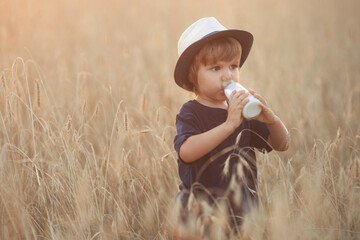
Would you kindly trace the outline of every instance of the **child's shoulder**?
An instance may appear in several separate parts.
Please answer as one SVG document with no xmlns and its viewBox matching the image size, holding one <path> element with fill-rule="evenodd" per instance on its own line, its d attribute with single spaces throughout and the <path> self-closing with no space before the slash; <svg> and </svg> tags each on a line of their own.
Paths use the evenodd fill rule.
<svg viewBox="0 0 360 240">
<path fill-rule="evenodd" d="M 190 100 L 186 102 L 181 106 L 179 113 L 180 112 L 190 112 L 188 111 L 192 112 L 193 110 L 195 113 L 198 108 L 199 107 L 197 101 L 195 100 Z"/>
<path fill-rule="evenodd" d="M 197 100 L 193 99 L 195 100 L 190 100 L 183 104 L 181 107 L 179 112 L 191 112 L 195 114 L 196 115 L 209 115 L 217 114 L 219 111 L 220 109 L 220 112 L 227 112 L 226 110 L 218 108 L 214 108 L 206 106 L 200 103 Z"/>
</svg>

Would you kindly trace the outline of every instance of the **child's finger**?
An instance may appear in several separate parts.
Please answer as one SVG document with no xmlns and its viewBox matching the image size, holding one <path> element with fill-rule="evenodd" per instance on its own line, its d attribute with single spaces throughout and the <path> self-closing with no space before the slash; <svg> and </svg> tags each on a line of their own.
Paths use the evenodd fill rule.
<svg viewBox="0 0 360 240">
<path fill-rule="evenodd" d="M 245 93 L 245 91 L 243 91 L 239 96 L 241 100 L 241 101 L 249 96 L 249 93 Z"/>
<path fill-rule="evenodd" d="M 252 95 L 256 98 L 262 103 L 265 105 L 267 105 L 267 103 L 265 99 L 260 95 L 258 94 L 254 91 L 253 91 Z"/>
<path fill-rule="evenodd" d="M 253 89 L 249 88 L 248 91 L 256 98 L 260 100 L 260 102 L 261 102 L 266 105 L 267 105 L 267 103 L 265 99 L 260 95 L 256 93 Z"/>
<path fill-rule="evenodd" d="M 259 103 L 259 105 L 263 110 L 267 108 L 263 103 Z"/>
<path fill-rule="evenodd" d="M 229 99 L 233 98 L 236 93 L 237 93 L 236 90 L 233 90 L 230 95 L 229 98 Z"/>
<path fill-rule="evenodd" d="M 249 102 L 249 99 L 247 98 L 245 98 L 241 100 L 241 105 L 244 106 Z"/>
<path fill-rule="evenodd" d="M 238 96 L 237 100 L 237 104 L 243 104 L 241 103 L 245 100 L 243 99 L 246 99 L 249 95 L 250 94 L 244 91 Z"/>
<path fill-rule="evenodd" d="M 239 91 L 233 90 L 233 91 L 230 96 L 230 98 L 238 97 L 245 91 Z"/>
<path fill-rule="evenodd" d="M 233 97 L 232 101 L 237 104 L 240 102 L 244 95 L 244 91 L 238 91 L 240 92 L 236 92 Z"/>
</svg>

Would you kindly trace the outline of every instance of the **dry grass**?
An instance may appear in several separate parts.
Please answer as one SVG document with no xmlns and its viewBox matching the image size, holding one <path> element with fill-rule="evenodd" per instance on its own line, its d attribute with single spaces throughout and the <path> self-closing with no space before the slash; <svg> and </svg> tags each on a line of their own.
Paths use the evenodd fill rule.
<svg viewBox="0 0 360 240">
<path fill-rule="evenodd" d="M 241 75 L 243 83 L 261 93 L 290 129 L 292 140 L 291 149 L 285 153 L 262 155 L 258 157 L 260 209 L 245 218 L 245 231 L 251 239 L 360 239 L 360 137 L 359 118 L 360 114 L 359 47 L 360 36 L 358 11 L 360 6 L 357 1 L 233 1 L 115 1 L 61 1 L 7 0 L 0 3 L 0 239 L 170 239 L 174 224 L 174 199 L 178 184 L 176 156 L 171 143 L 175 134 L 174 119 L 181 104 L 191 97 L 174 84 L 172 73 L 176 58 L 177 39 L 186 26 L 202 16 L 216 16 L 227 26 L 250 30 L 255 36 L 255 44 Z"/>
</svg>

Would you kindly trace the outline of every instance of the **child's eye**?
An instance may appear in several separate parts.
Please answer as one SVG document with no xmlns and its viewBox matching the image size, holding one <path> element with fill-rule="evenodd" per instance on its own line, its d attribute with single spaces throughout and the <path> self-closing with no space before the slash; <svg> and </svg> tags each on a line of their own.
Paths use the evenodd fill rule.
<svg viewBox="0 0 360 240">
<path fill-rule="evenodd" d="M 213 71 L 217 71 L 221 68 L 218 66 L 214 66 L 216 67 L 212 67 L 211 70 Z"/>
<path fill-rule="evenodd" d="M 238 65 L 234 65 L 236 64 L 232 65 L 231 64 L 230 69 L 234 70 L 234 69 L 238 68 Z"/>
</svg>

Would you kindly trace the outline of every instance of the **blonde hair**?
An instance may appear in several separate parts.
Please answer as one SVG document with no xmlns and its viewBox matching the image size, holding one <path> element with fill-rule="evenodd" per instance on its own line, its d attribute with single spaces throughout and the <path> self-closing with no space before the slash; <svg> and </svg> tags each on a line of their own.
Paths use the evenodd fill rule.
<svg viewBox="0 0 360 240">
<path fill-rule="evenodd" d="M 197 54 L 194 58 L 190 66 L 188 76 L 188 81 L 193 87 L 192 91 L 196 94 L 197 92 L 197 76 L 200 65 L 210 65 L 215 63 L 218 61 L 230 61 L 236 58 L 241 58 L 241 46 L 239 42 L 235 39 L 231 37 L 226 37 L 224 38 L 218 38 L 210 41 L 205 44 Z"/>
</svg>

